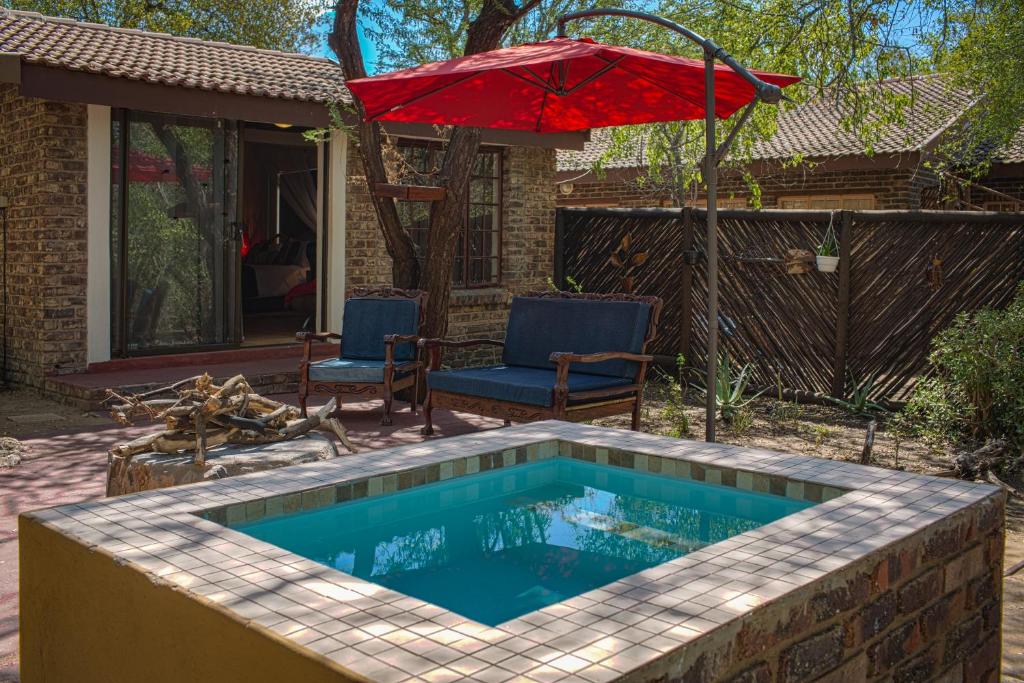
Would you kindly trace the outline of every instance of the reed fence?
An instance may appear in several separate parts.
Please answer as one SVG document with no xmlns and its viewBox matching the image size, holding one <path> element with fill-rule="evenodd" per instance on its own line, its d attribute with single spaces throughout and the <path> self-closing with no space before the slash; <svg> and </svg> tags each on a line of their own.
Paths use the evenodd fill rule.
<svg viewBox="0 0 1024 683">
<path fill-rule="evenodd" d="M 720 344 L 735 362 L 753 364 L 754 384 L 843 396 L 852 382 L 875 378 L 875 397 L 903 401 L 926 368 L 931 339 L 961 312 L 1007 304 L 1024 275 L 1024 213 L 928 211 L 845 211 L 721 210 L 719 214 Z M 558 210 L 556 237 L 556 281 L 564 286 L 570 277 L 586 291 L 603 292 L 629 291 L 660 296 L 666 303 L 653 352 L 668 362 L 681 352 L 691 367 L 702 368 L 706 358 L 707 317 L 706 312 L 707 268 L 704 256 L 706 209 L 568 209 Z M 840 263 L 837 272 L 788 272 L 787 255 L 793 250 L 814 251 L 831 223 L 839 239 Z"/>
</svg>

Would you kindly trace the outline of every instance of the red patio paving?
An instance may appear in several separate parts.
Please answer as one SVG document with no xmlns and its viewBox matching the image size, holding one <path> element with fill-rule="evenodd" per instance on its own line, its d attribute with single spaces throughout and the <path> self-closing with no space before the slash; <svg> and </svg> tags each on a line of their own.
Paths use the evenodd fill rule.
<svg viewBox="0 0 1024 683">
<path fill-rule="evenodd" d="M 27 450 L 25 460 L 16 468 L 0 471 L 0 683 L 17 682 L 18 616 L 18 587 L 17 516 L 24 511 L 100 498 L 105 491 L 106 451 L 117 443 L 129 440 L 154 429 L 154 425 L 141 423 L 131 427 L 120 427 L 112 423 L 107 427 L 35 437 L 24 441 Z M 418 442 L 424 439 L 419 433 L 423 415 L 411 415 L 406 404 L 395 402 L 394 426 L 386 427 L 379 425 L 381 405 L 379 401 L 348 404 L 343 418 L 351 438 L 361 453 L 373 449 Z M 502 421 L 440 410 L 434 413 L 437 434 L 433 439 L 501 426 Z M 296 405 L 298 399 L 293 393 L 273 397 Z"/>
</svg>

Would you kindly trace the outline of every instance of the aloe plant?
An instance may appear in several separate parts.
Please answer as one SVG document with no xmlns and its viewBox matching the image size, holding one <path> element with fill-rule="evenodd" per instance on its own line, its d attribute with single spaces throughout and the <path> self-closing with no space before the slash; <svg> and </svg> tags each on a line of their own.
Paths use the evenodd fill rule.
<svg viewBox="0 0 1024 683">
<path fill-rule="evenodd" d="M 737 412 L 764 393 L 766 388 L 747 398 L 744 397 L 751 379 L 751 364 L 747 364 L 742 367 L 737 375 L 733 376 L 733 368 L 728 354 L 723 354 L 718 365 L 715 385 L 716 406 L 719 414 L 724 422 L 730 423 Z M 697 389 L 706 396 L 707 389 L 699 387 Z"/>
<path fill-rule="evenodd" d="M 833 212 L 822 242 L 816 247 L 816 255 L 831 257 L 839 255 L 839 246 L 837 236 L 833 226 L 833 222 L 835 215 Z"/>
<path fill-rule="evenodd" d="M 877 412 L 886 412 L 884 406 L 869 399 L 870 394 L 874 391 L 877 375 L 858 381 L 851 377 L 849 399 L 841 399 L 829 396 L 824 397 L 829 401 L 855 415 L 868 417 Z"/>
</svg>

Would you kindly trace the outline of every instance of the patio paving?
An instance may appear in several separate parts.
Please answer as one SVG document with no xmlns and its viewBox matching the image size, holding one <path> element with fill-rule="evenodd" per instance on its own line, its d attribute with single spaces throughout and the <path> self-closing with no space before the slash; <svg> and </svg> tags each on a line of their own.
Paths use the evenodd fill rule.
<svg viewBox="0 0 1024 683">
<path fill-rule="evenodd" d="M 23 442 L 27 448 L 22 465 L 0 472 L 0 683 L 17 682 L 18 618 L 18 584 L 17 517 L 23 511 L 81 501 L 102 498 L 105 491 L 106 451 L 117 443 L 129 440 L 154 429 L 154 424 L 142 423 L 125 429 L 111 423 L 110 427 L 30 438 Z M 360 451 L 419 442 L 423 438 L 419 433 L 423 415 L 410 415 L 407 404 L 395 402 L 394 425 L 386 427 L 379 425 L 381 402 L 346 404 L 344 420 L 352 440 Z M 477 416 L 438 410 L 434 414 L 437 438 L 502 426 L 501 421 Z M 283 394 L 271 398 L 297 404 L 295 394 Z M 311 399 L 311 406 L 323 404 Z"/>
<path fill-rule="evenodd" d="M 17 517 L 22 511 L 100 498 L 104 495 L 107 450 L 114 444 L 131 439 L 153 429 L 153 425 L 142 423 L 125 429 L 112 423 L 108 426 L 31 438 L 24 441 L 27 448 L 25 460 L 18 467 L 0 472 L 0 683 L 17 682 L 18 612 Z M 344 421 L 356 446 L 362 451 L 418 442 L 423 438 L 418 431 L 422 417 L 409 414 L 406 404 L 396 403 L 395 424 L 389 428 L 379 425 L 380 402 L 352 403 L 347 405 Z M 1023 571 L 1005 581 L 1003 671 L 1003 680 L 1024 682 L 1024 575 Z M 466 414 L 435 411 L 436 438 L 499 427 L 500 421 Z M 1024 544 L 1016 534 L 1007 537 L 1006 567 L 1024 558 Z M 298 402 L 294 394 L 282 394 L 273 398 L 294 403 Z M 1022 515 L 1020 507 L 1011 502 L 1010 515 Z"/>
</svg>

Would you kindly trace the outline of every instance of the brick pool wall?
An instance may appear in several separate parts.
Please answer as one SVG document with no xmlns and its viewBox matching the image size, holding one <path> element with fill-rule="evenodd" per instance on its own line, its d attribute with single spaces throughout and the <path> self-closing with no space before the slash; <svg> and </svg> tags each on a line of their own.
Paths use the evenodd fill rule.
<svg viewBox="0 0 1024 683">
<path fill-rule="evenodd" d="M 742 624 L 730 624 L 693 643 L 681 669 L 678 662 L 654 663 L 624 680 L 751 683 L 819 681 L 941 681 L 979 683 L 999 680 L 1004 504 L 991 498 L 956 515 L 924 533 L 893 546 L 882 559 L 859 564 L 824 578 L 809 600 L 804 592 L 754 611 Z"/>
<path fill-rule="evenodd" d="M 243 632 L 246 669 L 234 680 L 281 680 L 258 674 L 271 666 L 289 667 L 296 653 L 313 665 L 309 680 L 446 680 L 462 675 L 472 680 L 617 681 L 772 683 L 863 681 L 897 683 L 916 681 L 982 682 L 998 680 L 1005 494 L 995 487 L 786 454 L 547 421 L 235 478 L 22 514 L 22 664 L 25 683 L 50 681 L 179 680 L 182 672 L 164 661 L 166 638 L 188 633 L 192 681 L 223 681 L 224 646 L 239 644 Z M 486 627 L 442 608 L 343 573 L 229 528 L 238 524 L 559 456 L 821 504 L 494 627 Z M 105 636 L 112 630 L 126 635 L 115 642 Z M 257 634 L 273 647 L 248 642 Z M 110 674 L 118 665 L 133 678 Z M 135 592 L 127 602 L 122 597 L 130 584 Z M 166 610 L 181 612 L 172 622 Z"/>
</svg>

